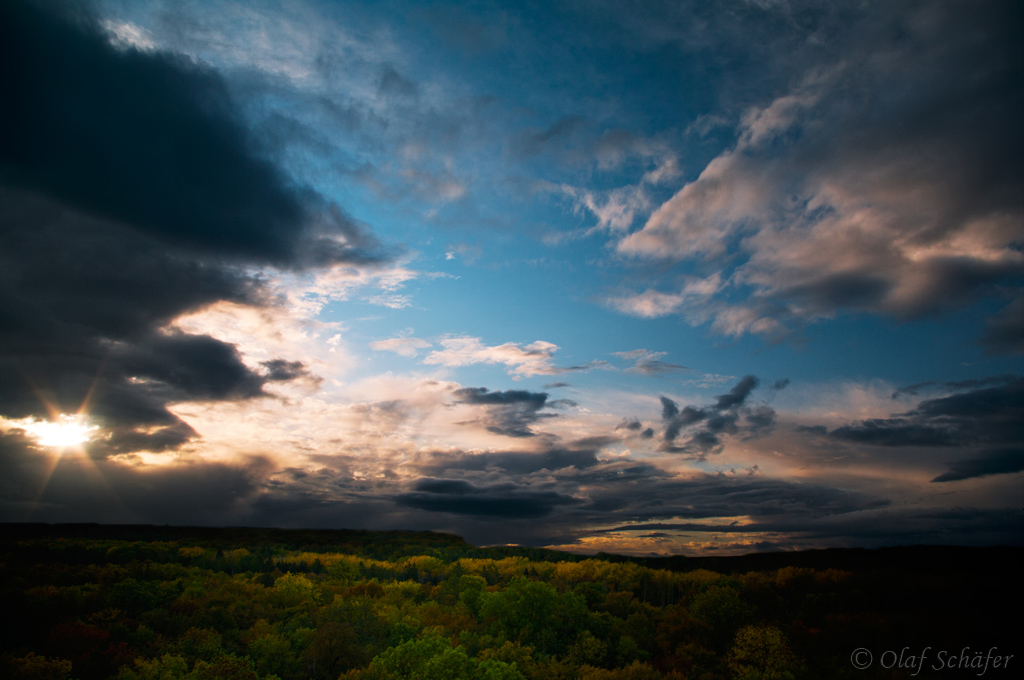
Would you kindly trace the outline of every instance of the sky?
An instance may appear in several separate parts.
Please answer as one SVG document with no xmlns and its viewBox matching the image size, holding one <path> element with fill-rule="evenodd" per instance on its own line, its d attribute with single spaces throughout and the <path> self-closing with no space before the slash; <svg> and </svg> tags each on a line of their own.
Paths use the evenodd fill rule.
<svg viewBox="0 0 1024 680">
<path fill-rule="evenodd" d="M 490 2 L 9 2 L 0 5 L 0 498 L 0 520 L 453 531 L 476 545 L 522 544 L 577 551 L 691 555 L 911 544 L 1024 544 L 1024 8 L 1019 2 L 786 0 Z"/>
</svg>

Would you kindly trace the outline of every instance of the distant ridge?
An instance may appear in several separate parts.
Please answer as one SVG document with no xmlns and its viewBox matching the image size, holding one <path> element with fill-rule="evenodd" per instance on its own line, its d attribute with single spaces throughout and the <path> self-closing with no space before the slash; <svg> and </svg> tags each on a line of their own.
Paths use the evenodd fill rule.
<svg viewBox="0 0 1024 680">
<path fill-rule="evenodd" d="M 703 569 L 726 574 L 740 574 L 755 571 L 770 571 L 788 567 L 815 569 L 874 570 L 903 570 L 941 574 L 956 572 L 1016 572 L 1017 566 L 1024 562 L 1024 546 L 997 546 L 983 547 L 918 545 L 875 548 L 835 548 L 780 552 L 754 553 L 737 556 L 688 556 L 641 557 L 604 553 L 585 555 L 548 549 L 518 546 L 475 547 L 456 534 L 432 531 L 325 529 L 298 529 L 251 527 L 201 527 L 133 524 L 123 525 L 88 523 L 0 523 L 0 542 L 68 538 L 125 541 L 158 542 L 182 541 L 219 549 L 262 546 L 312 552 L 358 553 L 368 557 L 390 558 L 419 555 L 432 555 L 448 561 L 465 557 L 500 559 L 506 557 L 526 557 L 535 561 L 580 561 L 598 559 L 613 562 L 628 562 L 656 569 L 681 572 Z"/>
<path fill-rule="evenodd" d="M 880 569 L 902 569 L 935 573 L 990 570 L 994 572 L 1009 570 L 1016 572 L 1024 561 L 1024 546 L 957 546 L 911 545 L 874 548 L 834 548 L 797 551 L 754 553 L 737 556 L 709 556 L 693 557 L 677 556 L 640 558 L 601 554 L 596 557 L 610 561 L 628 560 L 651 568 L 675 571 L 687 571 L 702 569 L 729 574 L 737 574 L 755 571 L 771 571 L 786 567 L 793 567 L 823 570 L 829 568 L 851 570 Z"/>
</svg>

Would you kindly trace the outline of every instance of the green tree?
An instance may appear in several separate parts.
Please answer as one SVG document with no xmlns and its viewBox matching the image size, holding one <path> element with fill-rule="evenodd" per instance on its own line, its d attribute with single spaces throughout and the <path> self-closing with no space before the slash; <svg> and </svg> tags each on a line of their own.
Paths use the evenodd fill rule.
<svg viewBox="0 0 1024 680">
<path fill-rule="evenodd" d="M 589 631 L 586 631 L 581 632 L 574 643 L 570 646 L 568 656 L 570 660 L 578 665 L 582 665 L 586 664 L 594 666 L 599 666 L 603 664 L 607 651 L 607 645 L 596 637 Z"/>
<path fill-rule="evenodd" d="M 659 680 L 663 677 L 657 670 L 644 663 L 634 662 L 627 666 L 611 670 L 584 666 L 580 669 L 579 680 Z"/>
<path fill-rule="evenodd" d="M 272 674 L 283 677 L 291 675 L 296 663 L 296 658 L 287 637 L 272 633 L 252 640 L 248 647 L 248 655 L 255 663 L 258 671 L 263 675 Z"/>
<path fill-rule="evenodd" d="M 482 598 L 481 617 L 494 619 L 508 639 L 515 640 L 549 654 L 563 654 L 567 647 L 587 625 L 590 614 L 582 597 L 573 593 L 559 594 L 554 587 L 546 583 L 517 578 L 512 581 L 504 591 L 488 593 Z"/>
<path fill-rule="evenodd" d="M 728 647 L 738 628 L 749 620 L 751 613 L 749 606 L 744 602 L 736 589 L 723 585 L 712 585 L 694 597 L 690 605 L 690 611 L 694 618 L 706 625 L 713 645 L 722 650 Z"/>
<path fill-rule="evenodd" d="M 122 668 L 115 680 L 178 680 L 186 678 L 188 671 L 188 666 L 186 661 L 183 657 L 166 654 L 159 658 L 150 660 L 142 659 L 135 659 L 135 669 Z"/>
<path fill-rule="evenodd" d="M 518 669 L 516 663 L 507 663 L 494 659 L 487 659 L 480 662 L 475 676 L 475 680 L 525 680 L 524 676 Z"/>
<path fill-rule="evenodd" d="M 737 680 L 793 680 L 798 666 L 797 660 L 789 648 L 785 635 L 778 628 L 768 625 L 752 625 L 740 628 L 728 658 L 728 664 Z"/>
<path fill-rule="evenodd" d="M 226 654 L 217 657 L 210 661 L 198 661 L 192 673 L 187 676 L 187 680 L 260 680 L 251 660 L 246 657 L 240 658 L 232 654 Z"/>
<path fill-rule="evenodd" d="M 458 580 L 458 600 L 469 609 L 473 616 L 479 618 L 481 598 L 486 592 L 487 583 L 485 579 L 476 575 L 461 575 Z"/>
<path fill-rule="evenodd" d="M 480 663 L 468 656 L 462 647 L 453 648 L 445 641 L 439 638 L 432 637 L 406 642 L 382 652 L 360 676 L 369 680 L 526 680 L 514 665 L 490 658 Z"/>
<path fill-rule="evenodd" d="M 450 648 L 447 644 L 438 638 L 427 638 L 420 640 L 411 640 L 386 650 L 373 659 L 368 670 L 370 677 L 376 680 L 398 680 L 404 678 L 411 680 L 418 680 L 423 677 L 422 672 L 428 661 L 434 656 L 443 652 L 446 648 Z"/>
<path fill-rule="evenodd" d="M 192 627 L 179 639 L 177 647 L 180 652 L 186 659 L 201 660 L 210 660 L 223 653 L 222 642 L 222 637 L 217 631 L 210 629 L 202 629 Z"/>
<path fill-rule="evenodd" d="M 319 604 L 321 600 L 321 594 L 318 587 L 306 577 L 300 574 L 287 573 L 277 579 L 272 590 L 272 601 L 279 607 L 291 607 L 310 604 Z"/>
</svg>

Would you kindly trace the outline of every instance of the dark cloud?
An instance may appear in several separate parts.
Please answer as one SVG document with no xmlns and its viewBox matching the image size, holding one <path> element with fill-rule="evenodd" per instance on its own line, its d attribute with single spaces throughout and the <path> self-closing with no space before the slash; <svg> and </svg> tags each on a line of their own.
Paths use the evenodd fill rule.
<svg viewBox="0 0 1024 680">
<path fill-rule="evenodd" d="M 251 513 L 252 503 L 257 499 L 272 468 L 270 462 L 260 457 L 250 457 L 231 463 L 179 459 L 166 465 L 136 466 L 66 454 L 54 460 L 30 451 L 30 442 L 17 435 L 0 435 L 0 459 L 5 481 L 1 484 L 0 517 L 7 521 L 142 523 L 192 525 L 221 525 L 243 522 Z"/>
<path fill-rule="evenodd" d="M 677 438 L 682 429 L 705 419 L 710 415 L 711 411 L 703 409 L 687 406 L 680 412 L 675 403 L 662 396 L 663 410 L 663 419 L 667 422 L 664 435 L 666 442 L 672 442 Z M 665 414 L 673 413 L 674 414 L 666 419 Z"/>
<path fill-rule="evenodd" d="M 642 429 L 642 425 L 640 421 L 636 418 L 626 419 L 624 418 L 620 424 L 616 426 L 616 430 L 623 429 L 633 431 L 638 431 Z"/>
<path fill-rule="evenodd" d="M 1017 376 L 1008 374 L 1006 375 L 994 376 L 975 379 L 962 380 L 943 383 L 947 388 L 957 391 L 1010 383 L 1017 381 Z"/>
<path fill-rule="evenodd" d="M 896 399 L 903 395 L 916 396 L 927 388 L 933 388 L 940 386 L 953 391 L 961 391 L 994 385 L 998 385 L 1012 382 L 1017 379 L 1015 375 L 1003 375 L 958 381 L 940 382 L 934 380 L 922 382 L 899 388 L 893 392 L 892 398 Z"/>
<path fill-rule="evenodd" d="M 262 305 L 263 295 L 258 279 L 216 260 L 198 259 L 173 249 L 152 237 L 128 226 L 85 215 L 65 207 L 53 199 L 0 187 L 0 236 L 5 274 L 0 278 L 0 292 L 7 301 L 7 322 L 1 328 L 7 332 L 32 332 L 40 341 L 57 343 L 70 332 L 82 338 L 96 334 L 121 340 L 164 324 L 182 312 L 197 309 L 220 299 Z"/>
<path fill-rule="evenodd" d="M 536 393 L 522 390 L 490 391 L 486 388 L 463 388 L 453 392 L 460 402 L 470 404 L 495 405 L 506 405 L 525 404 L 534 409 L 543 408 L 548 397 L 547 393 Z"/>
<path fill-rule="evenodd" d="M 978 435 L 987 434 L 987 438 L 1018 437 L 1024 434 L 1024 379 L 1017 378 L 1000 386 L 973 390 L 940 398 L 926 400 L 920 403 L 913 413 L 919 417 L 947 422 L 963 430 L 974 429 Z M 984 432 L 994 426 L 1000 426 L 998 431 Z"/>
<path fill-rule="evenodd" d="M 720 451 L 723 445 L 722 436 L 742 434 L 749 438 L 765 434 L 775 426 L 776 412 L 766 404 L 746 406 L 749 396 L 760 382 L 754 375 L 743 377 L 727 394 L 717 396 L 715 403 L 704 407 L 685 406 L 681 410 L 674 401 L 664 396 L 660 397 L 662 405 L 662 419 L 665 423 L 662 450 L 680 453 L 691 453 L 700 457 Z M 778 381 L 770 388 L 774 392 L 785 387 L 788 382 Z M 687 432 L 688 438 L 681 445 L 676 443 L 683 431 Z"/>
<path fill-rule="evenodd" d="M 652 376 L 663 375 L 683 371 L 690 370 L 688 367 L 681 365 L 654 359 L 641 359 L 633 366 L 626 369 L 626 372 Z"/>
<path fill-rule="evenodd" d="M 678 372 L 692 370 L 688 367 L 660 360 L 667 352 L 655 352 L 643 349 L 614 353 L 624 359 L 632 361 L 633 365 L 624 370 L 628 373 L 633 373 L 650 376 L 663 376 Z"/>
<path fill-rule="evenodd" d="M 952 446 L 957 444 L 956 433 L 944 427 L 938 427 L 926 424 L 920 424 L 904 418 L 893 418 L 891 419 L 873 419 L 861 421 L 856 424 L 839 427 L 830 432 L 830 436 L 841 440 L 878 446 Z"/>
<path fill-rule="evenodd" d="M 621 459 L 592 460 L 586 465 L 540 465 L 548 454 L 456 454 L 437 452 L 428 464 L 417 467 L 424 475 L 395 499 L 402 506 L 463 517 L 454 524 L 463 535 L 483 535 L 486 543 L 495 541 L 489 528 L 477 528 L 476 522 L 502 517 L 507 523 L 503 529 L 513 540 L 532 545 L 575 540 L 598 532 L 590 528 L 596 524 L 665 522 L 672 519 L 709 520 L 713 518 L 752 519 L 758 523 L 787 524 L 787 531 L 803 531 L 852 513 L 888 507 L 889 502 L 875 496 L 808 483 L 800 484 L 745 474 L 701 475 L 683 479 L 650 464 Z M 544 523 L 530 523 L 531 518 L 545 516 Z M 522 500 L 524 507 L 516 510 L 514 500 Z M 533 465 L 520 465 L 533 455 Z"/>
<path fill-rule="evenodd" d="M 9 416 L 48 415 L 48 408 L 74 413 L 89 398 L 92 412 L 107 420 L 106 426 L 171 426 L 181 436 L 187 429 L 163 407 L 168 400 L 247 398 L 260 395 L 263 378 L 243 366 L 234 347 L 210 338 L 157 331 L 177 315 L 220 300 L 264 304 L 258 281 L 232 267 L 191 259 L 130 228 L 77 214 L 41 197 L 29 197 L 0 188 L 0 259 L 4 273 L 0 277 L 0 295 L 5 312 L 0 318 L 0 413 Z"/>
<path fill-rule="evenodd" d="M 464 495 L 471 493 L 475 490 L 473 486 L 467 482 L 462 480 L 436 479 L 424 478 L 417 481 L 413 486 L 414 491 L 437 494 Z"/>
<path fill-rule="evenodd" d="M 265 378 L 269 381 L 289 381 L 304 377 L 316 378 L 310 374 L 308 368 L 304 362 L 296 360 L 292 361 L 281 359 L 273 359 L 275 360 L 265 361 L 260 363 L 266 370 Z"/>
<path fill-rule="evenodd" d="M 732 388 L 728 394 L 717 397 L 717 401 L 715 407 L 718 410 L 723 410 L 732 409 L 742 405 L 753 390 L 759 385 L 759 380 L 755 376 L 749 375 L 744 377 Z"/>
<path fill-rule="evenodd" d="M 877 304 L 893 291 L 894 283 L 888 280 L 882 275 L 871 272 L 855 273 L 842 272 L 834 274 L 824 273 L 812 281 L 789 286 L 779 291 L 780 296 L 805 302 L 815 311 L 823 311 L 838 308 L 861 308 Z"/>
<path fill-rule="evenodd" d="M 917 383 L 904 387 L 899 388 L 892 393 L 891 398 L 894 400 L 905 394 L 911 396 L 917 396 L 919 391 L 925 388 L 931 387 L 937 384 L 936 381 L 924 381 L 926 382 Z"/>
<path fill-rule="evenodd" d="M 752 433 L 760 434 L 771 429 L 776 424 L 776 412 L 771 408 L 765 405 L 761 405 L 748 409 L 744 414 L 744 419 Z"/>
<path fill-rule="evenodd" d="M 283 358 L 267 362 L 262 375 L 245 366 L 234 346 L 209 337 L 166 331 L 169 321 L 222 300 L 257 306 L 274 305 L 254 267 L 293 269 L 342 263 L 357 266 L 382 261 L 377 244 L 334 205 L 297 184 L 277 167 L 260 139 L 247 128 L 220 75 L 196 60 L 161 52 L 114 46 L 89 10 L 66 3 L 39 5 L 17 1 L 0 6 L 0 58 L 6 103 L 0 115 L 0 301 L 0 414 L 12 417 L 76 411 L 85 403 L 110 436 L 94 445 L 94 453 L 173 449 L 197 436 L 166 408 L 169 402 L 248 399 L 264 395 L 263 383 L 306 376 L 303 365 Z"/>
<path fill-rule="evenodd" d="M 0 112 L 0 125 L 7 131 L 0 152 L 4 184 L 42 192 L 79 211 L 119 223 L 191 251 L 288 267 L 307 264 L 374 259 L 364 248 L 371 243 L 341 211 L 295 185 L 274 164 L 260 155 L 259 143 L 245 128 L 220 76 L 188 58 L 165 53 L 114 49 L 93 18 L 81 12 L 65 18 L 23 2 L 5 3 L 0 40 L 9 105 Z"/>
<path fill-rule="evenodd" d="M 590 442 L 577 442 L 571 447 L 546 447 L 537 452 L 503 452 L 435 454 L 430 462 L 419 466 L 419 470 L 427 474 L 441 475 L 457 471 L 470 472 L 499 471 L 511 475 L 528 475 L 545 470 L 554 471 L 570 468 L 582 469 L 594 467 L 598 462 L 597 458 L 598 446 L 585 446 Z"/>
<path fill-rule="evenodd" d="M 412 493 L 400 494 L 396 499 L 397 504 L 427 511 L 505 519 L 535 518 L 550 515 L 556 507 L 577 504 L 577 499 L 550 491 L 537 491 L 508 484 L 479 487 L 457 480 L 424 479 L 416 482 Z"/>
<path fill-rule="evenodd" d="M 237 400 L 265 397 L 264 384 L 271 380 L 290 380 L 300 375 L 278 367 L 267 375 L 256 374 L 243 363 L 234 346 L 206 336 L 172 333 L 148 335 L 131 342 L 118 342 L 96 351 L 67 356 L 60 353 L 10 358 L 0 364 L 0 382 L 5 388 L 0 399 L 0 413 L 10 416 L 46 415 L 48 407 L 71 413 L 84 404 L 90 418 L 106 430 L 106 435 L 87 445 L 94 456 L 143 450 L 158 452 L 176 448 L 197 436 L 191 427 L 167 410 L 166 404 L 194 400 Z M 297 367 L 291 362 L 286 362 L 293 372 Z"/>
<path fill-rule="evenodd" d="M 678 405 L 672 400 L 661 395 L 660 399 L 662 406 L 662 418 L 665 420 L 670 420 L 676 417 L 679 413 Z"/>
<path fill-rule="evenodd" d="M 1024 441 L 1024 379 L 1017 378 L 998 377 L 964 382 L 966 386 L 994 384 L 999 386 L 979 388 L 938 398 L 921 401 L 915 410 L 886 419 L 869 419 L 834 429 L 829 436 L 842 440 L 891 447 L 914 446 L 952 446 L 973 447 L 983 445 L 1016 444 Z"/>
<path fill-rule="evenodd" d="M 702 532 L 722 535 L 760 533 L 784 534 L 806 546 L 858 544 L 885 545 L 896 541 L 980 543 L 1003 541 L 1013 533 L 1017 520 L 1005 511 L 961 509 L 951 512 L 893 506 L 883 498 L 812 483 L 797 483 L 745 474 L 709 474 L 680 478 L 653 465 L 622 459 L 598 461 L 593 450 L 482 454 L 437 452 L 419 470 L 423 476 L 410 480 L 352 478 L 344 461 L 323 457 L 333 465 L 319 470 L 275 469 L 266 461 L 251 459 L 219 464 L 183 463 L 139 468 L 71 457 L 59 460 L 50 483 L 35 502 L 48 461 L 25 450 L 29 442 L 15 433 L 0 436 L 0 463 L 5 471 L 0 517 L 8 521 L 120 521 L 320 527 L 404 528 L 454 531 L 476 544 L 515 542 L 527 545 L 567 544 L 601 533 L 595 526 L 615 526 L 617 531 Z M 500 539 L 494 524 L 502 522 Z"/>
<path fill-rule="evenodd" d="M 1024 295 L 1020 295 L 999 314 L 988 320 L 980 342 L 990 354 L 1011 354 L 1020 355 L 1024 354 Z"/>
<path fill-rule="evenodd" d="M 153 389 L 165 391 L 167 401 L 178 401 L 187 399 L 208 400 L 246 399 L 261 395 L 264 378 L 255 374 L 243 364 L 234 346 L 207 336 L 188 335 L 180 333 L 152 336 L 114 353 L 111 362 L 118 364 L 119 372 L 144 385 L 155 385 Z"/>
<path fill-rule="evenodd" d="M 89 451 L 96 456 L 137 452 L 143 450 L 156 453 L 162 453 L 175 450 L 199 436 L 190 425 L 180 420 L 164 417 L 148 422 L 137 417 L 132 419 L 134 427 L 126 426 L 112 428 L 108 438 L 89 444 Z M 138 394 L 131 394 L 131 398 L 137 398 Z M 169 420 L 173 420 L 168 424 L 163 424 Z M 105 412 L 110 413 L 109 407 Z M 118 422 L 116 418 L 111 420 Z"/>
<path fill-rule="evenodd" d="M 608 362 L 601 360 L 593 360 L 583 364 L 556 368 L 554 372 L 561 373 L 586 372 L 595 369 L 610 370 L 614 370 Z"/>
<path fill-rule="evenodd" d="M 950 463 L 949 470 L 945 473 L 934 478 L 931 482 L 944 482 L 955 481 L 991 475 L 1012 473 L 1024 471 L 1024 448 L 1010 448 L 987 451 L 980 456 Z"/>
<path fill-rule="evenodd" d="M 490 391 L 486 388 L 463 388 L 452 392 L 460 403 L 483 406 L 487 408 L 487 417 L 480 422 L 487 430 L 497 434 L 513 437 L 532 437 L 536 434 L 529 427 L 539 420 L 558 416 L 551 413 L 539 413 L 546 407 L 561 407 L 575 405 L 569 400 L 560 400 L 548 402 L 548 394 L 543 392 L 538 393 L 521 390 Z"/>
<path fill-rule="evenodd" d="M 946 389 L 965 390 L 941 397 L 921 401 L 914 410 L 887 418 L 879 418 L 860 421 L 834 429 L 827 435 L 834 440 L 880 447 L 912 447 L 960 452 L 962 457 L 950 463 L 948 471 L 936 477 L 933 482 L 949 482 L 990 475 L 1014 473 L 1024 469 L 1021 453 L 1024 448 L 1024 379 L 1013 376 L 995 376 L 964 381 L 941 383 Z M 898 393 L 912 394 L 913 390 L 938 385 L 935 380 L 901 389 Z M 824 432 L 818 428 L 810 428 L 818 435 Z"/>
<path fill-rule="evenodd" d="M 721 518 L 754 518 L 760 522 L 771 521 L 804 522 L 889 506 L 889 501 L 868 494 L 845 491 L 822 485 L 798 484 L 781 480 L 743 476 L 702 475 L 691 479 L 680 479 L 665 475 L 641 476 L 617 480 L 615 475 L 596 476 L 600 471 L 596 470 L 583 477 L 593 490 L 589 492 L 590 505 L 574 509 L 574 513 L 600 510 L 606 522 L 646 522 L 675 518 L 698 519 Z M 669 528 L 663 524 L 640 527 L 646 529 L 659 530 Z"/>
</svg>

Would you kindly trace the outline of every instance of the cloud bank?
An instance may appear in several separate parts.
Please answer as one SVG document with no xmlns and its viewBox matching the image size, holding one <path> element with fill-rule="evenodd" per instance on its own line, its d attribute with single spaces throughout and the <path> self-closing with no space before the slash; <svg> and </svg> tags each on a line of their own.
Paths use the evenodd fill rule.
<svg viewBox="0 0 1024 680">
<path fill-rule="evenodd" d="M 1021 20 L 1019 6 L 989 1 L 972 6 L 944 1 L 923 6 L 894 2 L 851 12 L 852 27 L 844 34 L 842 54 L 803 65 L 803 76 L 767 102 L 748 107 L 740 117 L 734 145 L 710 161 L 699 175 L 653 211 L 642 228 L 617 241 L 618 252 L 625 256 L 681 263 L 695 276 L 685 287 L 666 291 L 655 288 L 610 300 L 613 308 L 646 318 L 682 312 L 695 323 L 710 321 L 716 331 L 729 335 L 752 333 L 781 338 L 806 323 L 844 312 L 869 312 L 906 320 L 952 310 L 984 297 L 1017 296 L 1024 269 L 1024 193 L 1024 139 L 1017 124 L 1024 111 L 1020 88 L 1024 58 L 1014 28 Z M 1018 299 L 984 331 L 983 341 L 991 351 L 1019 352 Z M 894 30 L 905 38 L 891 40 Z"/>
<path fill-rule="evenodd" d="M 9 103 L 0 113 L 0 124 L 6 131 L 0 144 L 0 296 L 5 310 L 0 352 L 0 413 L 13 418 L 77 412 L 83 405 L 112 432 L 104 451 L 175 449 L 195 436 L 194 430 L 166 408 L 173 402 L 263 399 L 267 382 L 293 380 L 305 373 L 301 360 L 291 357 L 270 357 L 263 373 L 245 364 L 235 346 L 212 337 L 167 328 L 176 317 L 223 302 L 264 308 L 277 304 L 259 271 L 265 267 L 287 272 L 338 266 L 369 267 L 386 261 L 376 241 L 335 205 L 285 175 L 245 124 L 221 76 L 209 67 L 179 55 L 112 42 L 99 20 L 86 9 L 12 2 L 0 9 L 0 40 Z"/>
</svg>

